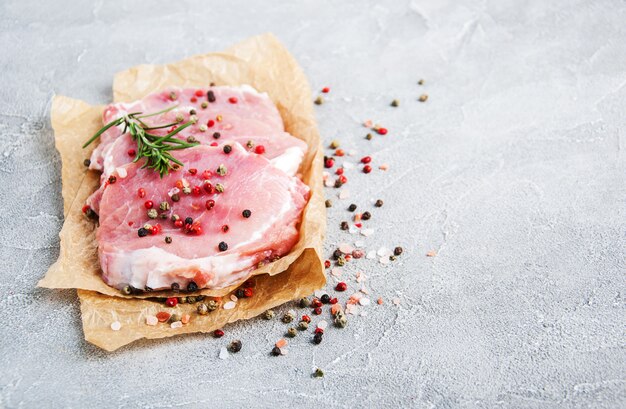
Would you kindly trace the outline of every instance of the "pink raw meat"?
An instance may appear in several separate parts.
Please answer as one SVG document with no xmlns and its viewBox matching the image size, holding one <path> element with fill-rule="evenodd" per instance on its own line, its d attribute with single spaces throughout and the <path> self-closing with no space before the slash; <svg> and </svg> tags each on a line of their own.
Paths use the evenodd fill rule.
<svg viewBox="0 0 626 409">
<path fill-rule="evenodd" d="M 194 138 L 202 144 L 211 144 L 227 142 L 237 142 L 251 151 L 269 158 L 273 165 L 291 175 L 295 175 L 307 149 L 306 143 L 284 131 L 283 121 L 276 107 L 266 93 L 260 93 L 248 86 L 234 87 L 220 86 L 201 89 L 189 89 L 171 88 L 157 93 L 151 94 L 140 100 L 130 103 L 111 104 L 104 110 L 102 123 L 106 124 L 128 113 L 139 112 L 147 114 L 161 111 L 177 104 L 177 109 L 156 116 L 143 119 L 148 125 L 161 125 L 176 122 L 177 116 L 185 122 L 189 121 L 194 110 L 197 122 L 175 136 L 180 139 Z M 92 153 L 90 168 L 102 171 L 101 182 L 103 186 L 110 175 L 116 168 L 130 162 L 134 159 L 136 144 L 128 133 L 122 135 L 123 127 L 113 127 L 100 136 L 100 143 Z M 103 191 L 97 190 L 85 202 L 94 212 L 99 213 L 99 202 Z M 168 128 L 149 131 L 153 134 L 162 135 L 169 133 Z M 263 147 L 262 152 L 256 150 L 259 145 Z M 208 96 L 209 90 L 212 94 L 211 103 Z M 202 108 L 202 103 L 206 103 L 206 108 Z"/>
<path fill-rule="evenodd" d="M 176 283 L 185 289 L 192 281 L 200 288 L 223 288 L 246 278 L 258 264 L 287 254 L 299 239 L 298 227 L 302 212 L 309 198 L 309 188 L 299 180 L 277 169 L 264 157 L 248 152 L 238 144 L 232 144 L 232 151 L 228 154 L 224 149 L 225 144 L 219 147 L 199 146 L 178 151 L 177 158 L 186 164 L 183 170 L 173 171 L 161 179 L 158 173 L 148 169 L 140 169 L 142 163 L 132 163 L 116 168 L 113 174 L 117 180 L 103 189 L 100 207 L 100 226 L 97 231 L 100 261 L 104 280 L 107 284 L 120 289 L 127 285 L 137 288 L 165 289 Z M 154 219 L 149 218 L 145 202 L 150 200 L 159 215 Z M 178 228 L 172 218 L 176 213 L 183 222 Z M 157 226 L 141 232 L 148 234 L 140 238 L 140 229 L 146 225 Z M 185 194 L 180 187 L 191 187 L 191 193 Z M 224 188 L 222 193 L 215 191 L 219 183 Z M 145 190 L 144 198 L 138 193 L 140 188 Z M 170 244 L 166 243 L 165 236 L 173 238 Z M 214 200 L 214 206 L 207 205 L 207 200 Z M 191 225 L 184 222 L 189 216 L 192 220 Z M 179 197 L 178 201 L 171 199 L 176 193 Z"/>
</svg>

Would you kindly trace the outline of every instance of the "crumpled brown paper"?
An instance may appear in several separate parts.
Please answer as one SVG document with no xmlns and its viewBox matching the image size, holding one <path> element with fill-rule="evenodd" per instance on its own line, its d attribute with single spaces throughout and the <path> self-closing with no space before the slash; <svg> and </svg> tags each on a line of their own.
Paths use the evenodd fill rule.
<svg viewBox="0 0 626 409">
<path fill-rule="evenodd" d="M 304 73 L 289 53 L 272 34 L 251 38 L 223 52 L 197 56 L 169 65 L 142 65 L 117 74 L 114 81 L 114 100 L 118 102 L 131 101 L 170 86 L 188 87 L 205 86 L 211 82 L 221 85 L 249 84 L 261 92 L 267 92 L 277 106 L 289 133 L 307 142 L 309 149 L 300 169 L 304 182 L 311 187 L 312 196 L 304 211 L 300 231 L 300 240 L 288 255 L 255 271 L 256 280 L 255 297 L 239 300 L 234 310 L 219 309 L 204 317 L 193 313 L 194 305 L 179 305 L 176 309 L 192 315 L 192 322 L 178 329 L 172 329 L 167 325 L 149 326 L 145 324 L 145 317 L 163 309 L 163 305 L 142 298 L 153 296 L 167 296 L 167 291 L 126 296 L 105 284 L 100 277 L 94 224 L 85 218 L 81 210 L 85 200 L 98 186 L 99 174 L 86 170 L 82 162 L 91 152 L 81 149 L 83 142 L 101 127 L 102 107 L 94 107 L 80 101 L 61 96 L 54 97 L 51 117 L 57 148 L 61 155 L 65 222 L 60 233 L 61 242 L 59 258 L 38 285 L 49 288 L 77 288 L 81 304 L 83 327 L 86 340 L 107 350 L 113 350 L 140 338 L 159 338 L 193 332 L 208 332 L 234 321 L 255 316 L 267 309 L 312 292 L 326 284 L 321 257 L 321 250 L 326 228 L 326 218 L 322 184 L 322 166 L 323 154 L 311 101 L 311 92 Z M 237 286 L 219 290 L 204 290 L 199 293 L 216 297 L 227 294 Z M 121 321 L 122 330 L 115 332 L 110 329 L 110 322 Z"/>
</svg>

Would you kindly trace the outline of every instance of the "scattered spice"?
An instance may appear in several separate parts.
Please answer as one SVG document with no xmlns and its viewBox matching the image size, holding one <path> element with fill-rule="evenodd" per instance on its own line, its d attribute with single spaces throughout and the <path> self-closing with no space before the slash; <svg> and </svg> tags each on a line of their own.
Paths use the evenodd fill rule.
<svg viewBox="0 0 626 409">
<path fill-rule="evenodd" d="M 170 236 L 166 236 L 164 240 L 166 242 L 164 243 L 171 244 L 172 242 L 172 237 Z"/>
<path fill-rule="evenodd" d="M 198 286 L 194 281 L 190 281 L 187 286 L 187 291 L 189 292 L 193 292 L 198 290 Z"/>
<path fill-rule="evenodd" d="M 375 201 L 375 207 L 382 207 L 384 203 L 383 200 L 379 199 Z"/>
<path fill-rule="evenodd" d="M 244 211 L 243 209 L 242 216 L 245 218 L 249 218 L 251 215 L 251 211 L 249 209 L 245 209 Z"/>
<path fill-rule="evenodd" d="M 156 314 L 156 318 L 157 318 L 159 322 L 163 323 L 168 321 L 171 315 L 171 314 L 167 312 L 161 311 Z"/>
<path fill-rule="evenodd" d="M 203 303 L 199 303 L 197 307 L 197 313 L 200 315 L 207 315 L 209 312 L 207 305 Z"/>
<path fill-rule="evenodd" d="M 363 168 L 363 173 L 366 173 L 367 174 L 371 172 L 372 171 L 372 167 L 369 165 L 365 165 Z"/>
<path fill-rule="evenodd" d="M 394 251 L 394 255 L 397 256 L 401 255 L 403 252 L 403 248 L 398 246 L 399 247 L 395 247 Z"/>
<path fill-rule="evenodd" d="M 272 350 L 271 353 L 273 356 L 280 356 L 281 354 L 281 350 L 280 348 L 275 346 Z"/>
<path fill-rule="evenodd" d="M 225 145 L 223 148 L 224 153 L 229 154 L 232 150 L 232 146 L 230 145 Z"/>
<path fill-rule="evenodd" d="M 421 79 L 418 81 L 418 85 L 423 85 L 425 81 L 423 80 L 425 79 Z"/>
<path fill-rule="evenodd" d="M 324 294 L 320 297 L 320 301 L 324 304 L 326 304 L 330 303 L 330 299 L 331 299 L 329 295 L 328 294 Z"/>
<path fill-rule="evenodd" d="M 302 331 L 307 330 L 309 325 L 309 323 L 305 321 L 300 321 L 298 325 L 298 329 Z"/>
<path fill-rule="evenodd" d="M 275 316 L 275 312 L 271 309 L 264 312 L 263 317 L 266 320 L 270 320 L 274 318 Z"/>
<path fill-rule="evenodd" d="M 331 142 L 329 146 L 332 149 L 336 149 L 340 146 L 340 142 L 338 140 L 335 140 L 331 141 Z"/>
<path fill-rule="evenodd" d="M 324 102 L 323 98 L 320 96 L 318 96 L 314 101 L 315 104 L 318 105 L 322 105 Z"/>
<path fill-rule="evenodd" d="M 371 213 L 368 211 L 364 212 L 361 216 L 361 219 L 364 220 L 369 220 L 371 217 Z"/>
<path fill-rule="evenodd" d="M 86 167 L 89 167 L 91 163 L 90 159 L 86 159 L 83 161 L 83 165 Z"/>
<path fill-rule="evenodd" d="M 418 100 L 421 102 L 426 102 L 428 98 L 428 95 L 426 94 L 422 94 L 419 98 Z"/>
<path fill-rule="evenodd" d="M 357 209 L 357 205 L 355 204 L 350 204 L 347 210 L 351 212 L 353 212 Z"/>
<path fill-rule="evenodd" d="M 220 329 L 216 329 L 213 334 L 215 338 L 220 338 L 224 336 L 224 331 Z M 233 351 L 236 352 L 238 351 Z"/>
<path fill-rule="evenodd" d="M 211 90 L 210 89 L 207 93 L 207 96 L 208 102 L 212 102 L 211 103 L 216 101 L 215 95 L 213 91 Z"/>
<path fill-rule="evenodd" d="M 325 202 L 326 209 L 327 208 L 333 207 L 332 206 L 332 201 L 329 199 L 328 198 Z"/>
<path fill-rule="evenodd" d="M 158 213 L 156 209 L 150 209 L 149 211 L 148 209 L 147 216 L 151 219 L 156 219 L 158 217 Z"/>
<path fill-rule="evenodd" d="M 218 244 L 218 249 L 221 251 L 226 251 L 228 248 L 228 246 L 226 242 L 223 241 Z"/>
<path fill-rule="evenodd" d="M 370 133 L 366 134 L 366 135 L 365 139 L 370 140 L 374 139 L 373 138 L 373 135 Z"/>
<path fill-rule="evenodd" d="M 390 105 L 393 107 L 398 107 L 400 103 L 399 104 L 399 100 L 396 99 L 392 100 L 392 101 Z"/>
<path fill-rule="evenodd" d="M 311 301 L 308 298 L 304 297 L 300 299 L 299 306 L 302 308 L 307 308 L 311 305 Z"/>
<path fill-rule="evenodd" d="M 283 323 L 291 323 L 294 319 L 295 318 L 293 314 L 294 313 L 288 312 L 284 314 L 281 320 L 282 320 Z"/>
<path fill-rule="evenodd" d="M 340 282 L 336 285 L 335 290 L 341 292 L 348 290 L 347 289 L 347 284 L 344 282 Z"/>
<path fill-rule="evenodd" d="M 312 376 L 316 378 L 320 378 L 324 377 L 324 373 L 322 369 L 318 368 L 314 371 L 314 372 Z"/>
<path fill-rule="evenodd" d="M 316 344 L 320 344 L 322 341 L 323 337 L 323 333 L 322 332 L 318 332 L 314 334 L 313 342 Z"/>
<path fill-rule="evenodd" d="M 229 345 L 228 349 L 233 353 L 236 353 L 240 351 L 242 347 L 242 342 L 239 340 L 233 340 Z"/>
<path fill-rule="evenodd" d="M 293 338 L 297 336 L 297 329 L 293 327 L 292 327 L 287 330 L 287 336 Z"/>
<path fill-rule="evenodd" d="M 178 303 L 178 298 L 174 297 L 170 297 L 166 299 L 165 304 L 169 307 L 176 307 Z"/>
</svg>

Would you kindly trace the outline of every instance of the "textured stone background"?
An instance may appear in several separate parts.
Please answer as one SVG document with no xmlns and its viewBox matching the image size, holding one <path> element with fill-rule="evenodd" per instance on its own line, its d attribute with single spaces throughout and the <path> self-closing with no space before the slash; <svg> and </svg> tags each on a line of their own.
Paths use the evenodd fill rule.
<svg viewBox="0 0 626 409">
<path fill-rule="evenodd" d="M 0 369 L 0 407 L 207 407 L 288 407 L 626 407 L 625 211 L 626 7 L 624 1 L 338 1 L 108 2 L 2 0 L 0 4 L 0 227 L 0 304 L 2 311 Z M 219 340 L 204 335 L 138 343 L 110 355 L 84 342 L 79 321 L 79 306 L 74 291 L 46 291 L 34 286 L 57 256 L 62 216 L 59 161 L 49 123 L 49 103 L 55 92 L 101 104 L 110 102 L 113 73 L 139 63 L 162 63 L 221 48 L 248 36 L 273 31 L 301 62 L 314 88 L 333 87 L 327 103 L 317 109 L 324 140 L 340 139 L 345 147 L 390 165 L 389 172 L 348 173 L 351 198 L 340 203 L 333 188 L 327 191 L 337 205 L 330 210 L 328 247 L 360 238 L 339 231 L 337 223 L 347 218 L 346 206 L 352 201 L 366 208 L 371 199 L 382 198 L 386 202 L 369 223 L 377 232 L 365 240 L 368 249 L 403 245 L 407 254 L 388 267 L 368 260 L 352 264 L 347 272 L 364 271 L 373 297 L 383 296 L 386 305 L 367 307 L 367 317 L 352 317 L 346 330 L 329 330 L 322 345 L 312 346 L 307 335 L 293 341 L 288 357 L 268 357 L 272 343 L 282 334 L 285 324 L 255 319 L 226 327 L 227 336 Z M 389 135 L 366 142 L 361 122 L 369 117 L 389 127 Z M 235 337 L 244 340 L 243 352 L 224 361 L 217 359 L 219 348 Z M 315 366 L 327 371 L 322 380 L 309 377 Z M 415 100 L 424 91 L 431 96 L 425 105 Z M 392 98 L 401 99 L 401 108 L 387 106 Z M 436 258 L 424 257 L 430 249 L 439 252 Z M 389 300 L 400 297 L 399 307 Z"/>
</svg>

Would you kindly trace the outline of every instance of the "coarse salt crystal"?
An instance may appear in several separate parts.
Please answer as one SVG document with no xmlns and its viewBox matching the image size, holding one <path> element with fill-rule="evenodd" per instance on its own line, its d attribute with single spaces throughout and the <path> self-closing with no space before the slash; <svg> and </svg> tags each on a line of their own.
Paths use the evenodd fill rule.
<svg viewBox="0 0 626 409">
<path fill-rule="evenodd" d="M 223 309 L 228 310 L 234 309 L 236 305 L 236 303 L 232 301 L 229 301 L 223 305 Z"/>
<path fill-rule="evenodd" d="M 238 298 L 233 294 L 231 294 L 230 297 L 231 300 L 236 303 L 238 300 Z"/>
<path fill-rule="evenodd" d="M 125 168 L 121 167 L 117 167 L 119 168 L 116 168 L 116 172 L 119 178 L 123 179 L 127 176 L 127 172 Z"/>
<path fill-rule="evenodd" d="M 367 120 L 363 123 L 363 127 L 364 126 L 368 128 L 370 128 L 374 125 L 373 124 L 372 120 Z"/>
<path fill-rule="evenodd" d="M 331 275 L 333 275 L 335 277 L 340 277 L 342 273 L 342 270 L 338 268 L 333 268 L 331 271 Z"/>
<path fill-rule="evenodd" d="M 379 167 L 379 169 L 385 171 L 389 169 L 389 165 L 387 164 L 381 164 Z"/>
<path fill-rule="evenodd" d="M 346 199 L 350 197 L 350 192 L 346 189 L 344 189 L 340 191 L 338 195 L 339 199 Z"/>
<path fill-rule="evenodd" d="M 317 327 L 323 330 L 325 330 L 327 327 L 328 326 L 328 322 L 324 320 L 321 320 L 317 325 Z"/>
<path fill-rule="evenodd" d="M 147 317 L 146 318 L 146 324 L 152 326 L 153 326 L 157 325 L 158 321 L 157 317 L 155 316 L 149 316 Z"/>
<path fill-rule="evenodd" d="M 367 306 L 371 303 L 369 298 L 363 297 L 359 300 L 359 304 L 363 306 Z"/>
<path fill-rule="evenodd" d="M 280 350 L 281 355 L 283 355 L 283 356 L 288 354 L 288 349 L 285 347 L 281 348 L 279 348 Z"/>
<path fill-rule="evenodd" d="M 363 242 L 365 241 L 360 240 L 359 241 L 355 241 L 354 246 L 358 248 L 359 247 L 363 247 L 365 243 Z"/>
<path fill-rule="evenodd" d="M 347 254 L 352 253 L 353 249 L 354 251 L 353 247 L 345 243 L 343 243 L 339 245 L 339 249 L 342 253 Z"/>
<path fill-rule="evenodd" d="M 361 232 L 362 235 L 367 237 L 374 233 L 374 229 L 370 229 L 372 228 L 368 229 L 362 229 Z"/>
<path fill-rule="evenodd" d="M 381 265 L 382 264 L 385 265 L 389 264 L 390 261 L 388 256 L 384 257 L 380 257 L 379 261 Z"/>
<path fill-rule="evenodd" d="M 355 226 L 350 226 L 349 229 L 349 233 L 351 234 L 355 234 L 359 232 L 359 228 L 358 228 Z"/>
<path fill-rule="evenodd" d="M 349 314 L 354 315 L 357 313 L 358 309 L 358 307 L 354 304 L 348 304 L 346 307 L 346 313 Z"/>
<path fill-rule="evenodd" d="M 392 301 L 394 305 L 399 305 L 401 301 L 399 298 L 394 298 Z"/>
<path fill-rule="evenodd" d="M 391 255 L 391 251 L 388 249 L 384 247 L 382 247 L 378 249 L 377 254 L 379 256 L 384 257 L 382 256 L 387 256 Z"/>
<path fill-rule="evenodd" d="M 174 195 L 175 194 L 179 193 L 181 191 L 177 188 L 175 187 L 171 189 L 168 192 L 168 196 L 170 196 L 170 197 Z"/>
<path fill-rule="evenodd" d="M 363 287 L 359 290 L 364 294 L 369 295 L 369 290 L 366 289 L 368 288 Z"/>
<path fill-rule="evenodd" d="M 119 321 L 115 321 L 110 324 L 110 326 L 111 330 L 115 331 L 119 331 L 121 328 L 121 323 Z"/>
<path fill-rule="evenodd" d="M 375 259 L 376 257 L 376 251 L 374 250 L 370 251 L 369 251 L 366 256 L 367 259 Z"/>
<path fill-rule="evenodd" d="M 222 347 L 220 350 L 219 354 L 219 358 L 223 360 L 226 360 L 229 356 L 228 352 L 226 347 Z"/>
<path fill-rule="evenodd" d="M 332 187 L 334 186 L 334 182 L 330 179 L 326 179 L 324 182 L 324 186 L 327 187 Z"/>
<path fill-rule="evenodd" d="M 175 321 L 177 322 L 172 322 L 170 325 L 171 328 L 174 329 L 181 328 L 183 325 L 184 324 L 180 321 Z"/>
<path fill-rule="evenodd" d="M 342 165 L 344 169 L 350 170 L 355 168 L 355 164 L 350 162 L 344 162 Z"/>
<path fill-rule="evenodd" d="M 365 317 L 368 315 L 367 311 L 361 311 L 360 316 Z"/>
</svg>

